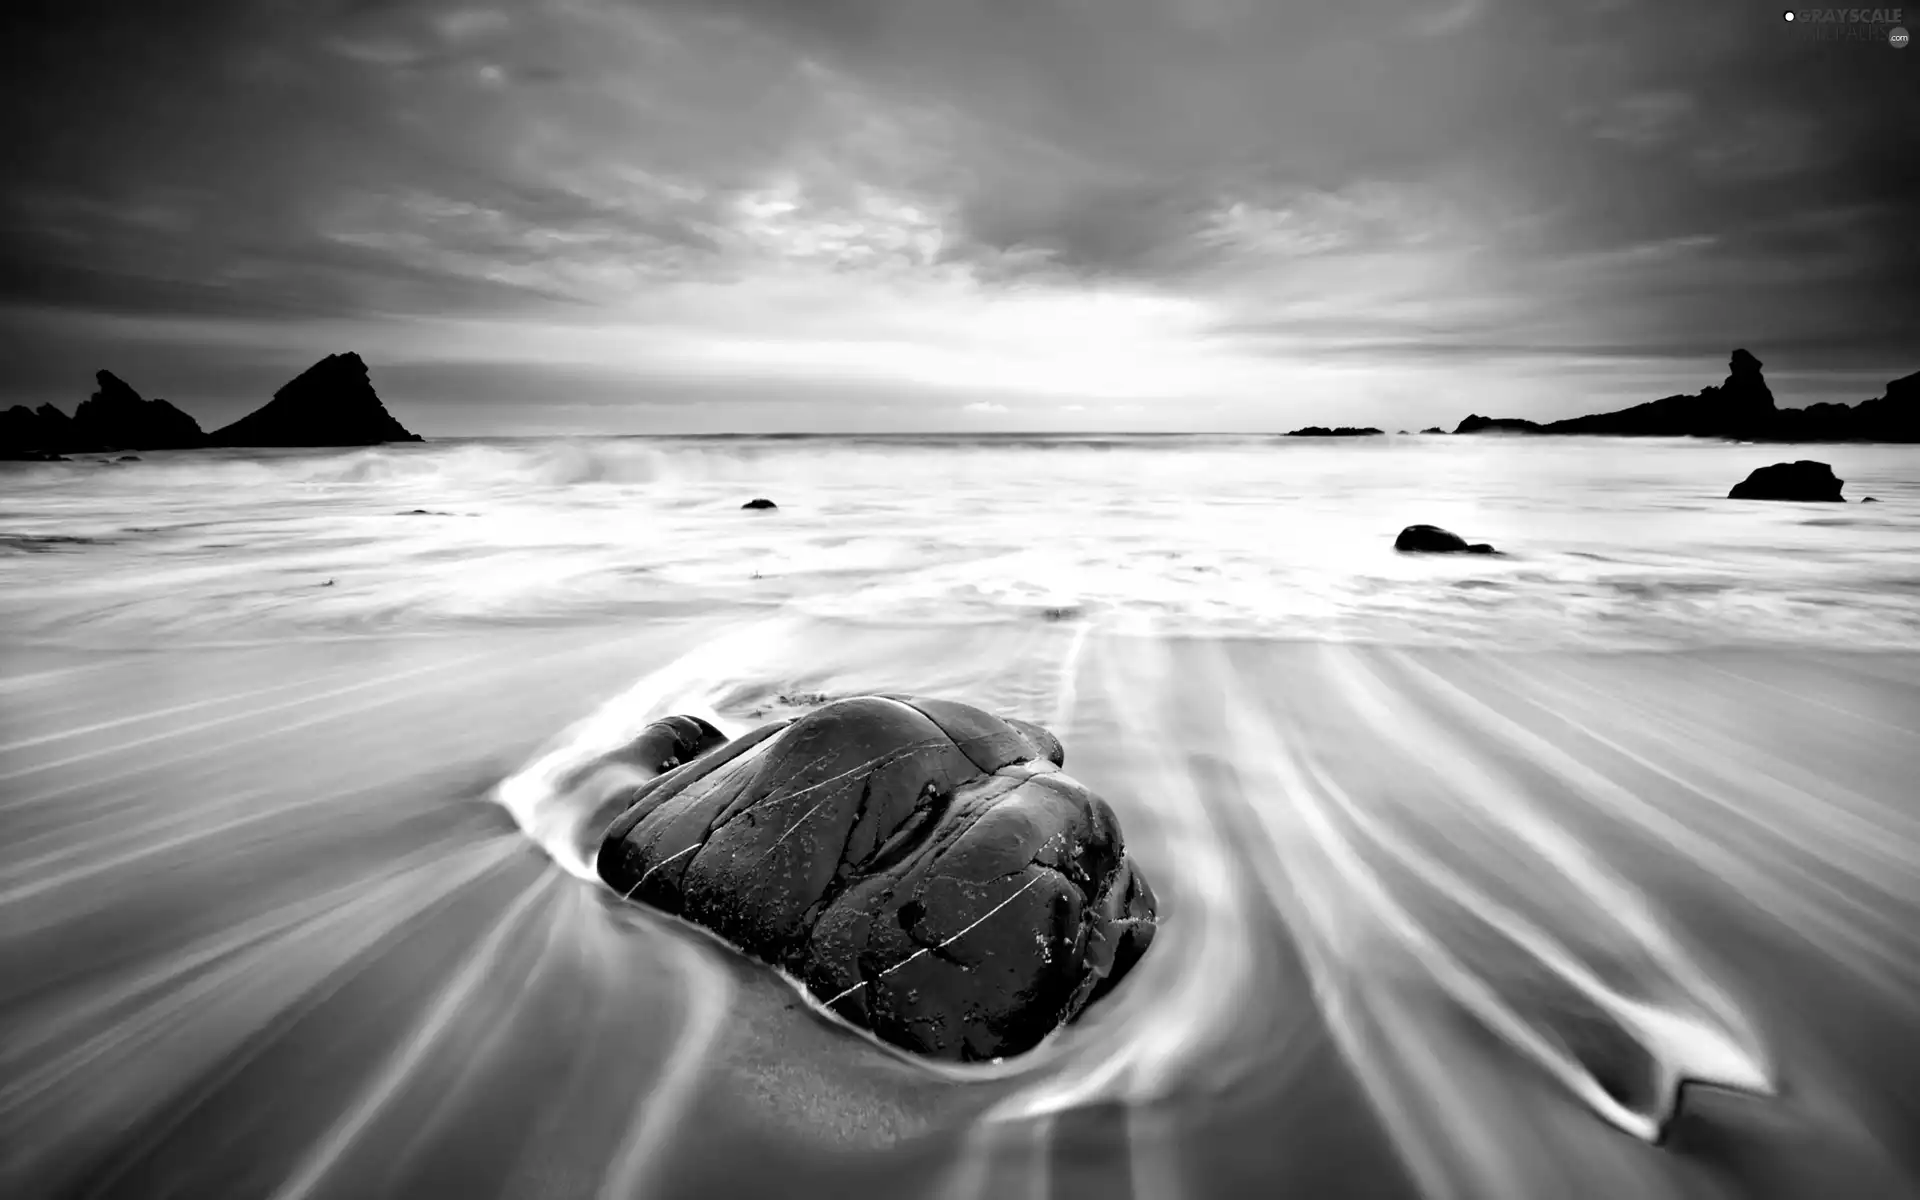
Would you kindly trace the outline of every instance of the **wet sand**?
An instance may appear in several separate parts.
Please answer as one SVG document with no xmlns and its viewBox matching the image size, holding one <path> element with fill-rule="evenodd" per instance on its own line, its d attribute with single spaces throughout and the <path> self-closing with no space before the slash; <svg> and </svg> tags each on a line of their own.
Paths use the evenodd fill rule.
<svg viewBox="0 0 1920 1200">
<path fill-rule="evenodd" d="M 682 657 L 739 629 L 692 623 L 137 651 L 0 647 L 0 1194 L 39 1197 L 926 1195 L 954 1196 L 1899 1197 L 1920 1194 L 1920 873 L 1920 656 L 1769 651 L 1553 655 L 1122 637 L 1061 622 L 914 631 L 783 625 L 713 661 Z M 1167 907 L 1161 940 L 1120 992 L 1026 1060 L 955 1076 L 904 1059 L 818 1016 L 776 976 L 563 870 L 494 800 L 496 787 L 596 709 L 705 702 L 737 732 L 787 693 L 887 687 L 951 695 L 1050 723 L 1065 739 L 1068 769 L 1108 796 Z M 1690 1087 L 1670 1122 L 1676 1075 L 1728 1084 Z"/>
</svg>

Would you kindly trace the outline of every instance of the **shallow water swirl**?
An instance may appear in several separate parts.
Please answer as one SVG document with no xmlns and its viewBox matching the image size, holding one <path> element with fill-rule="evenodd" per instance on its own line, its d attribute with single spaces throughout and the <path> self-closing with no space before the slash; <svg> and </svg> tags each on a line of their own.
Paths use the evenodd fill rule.
<svg viewBox="0 0 1920 1200">
<path fill-rule="evenodd" d="M 1920 761 L 1920 688 L 1913 658 L 1778 651 L 1529 655 L 1160 637 L 1151 626 L 1056 621 L 914 630 L 738 616 L 726 621 L 142 652 L 13 647 L 1 677 L 5 847 L 0 853 L 0 1193 L 27 1196 L 701 1195 L 1196 1196 L 1270 1191 L 1428 1197 L 1913 1195 L 1920 1173 L 1913 1142 L 1920 825 L 1907 785 Z M 1108 798 L 1163 900 L 1163 933 L 1124 985 L 1027 1056 L 965 1068 L 918 1061 L 824 1015 L 793 986 L 694 929 L 609 895 L 580 852 L 592 814 L 622 781 L 574 770 L 662 712 L 699 712 L 732 733 L 838 694 L 910 688 L 1042 722 L 1066 742 L 1068 770 Z"/>
</svg>

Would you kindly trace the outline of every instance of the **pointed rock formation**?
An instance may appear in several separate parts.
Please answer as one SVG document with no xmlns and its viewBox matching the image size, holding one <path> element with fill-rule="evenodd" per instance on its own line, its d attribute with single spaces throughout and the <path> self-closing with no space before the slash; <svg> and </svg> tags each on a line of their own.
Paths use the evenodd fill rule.
<svg viewBox="0 0 1920 1200">
<path fill-rule="evenodd" d="M 355 352 L 328 356 L 278 390 L 268 404 L 210 435 L 211 445 L 230 447 L 307 447 L 362 446 L 394 442 L 418 442 L 424 439 L 406 430 L 386 409 L 371 384 L 367 367 Z"/>
<path fill-rule="evenodd" d="M 78 406 L 72 422 L 82 441 L 104 449 L 135 450 L 185 449 L 204 446 L 207 439 L 195 419 L 163 399 L 147 400 L 108 370 L 95 373 L 99 390 Z"/>
</svg>

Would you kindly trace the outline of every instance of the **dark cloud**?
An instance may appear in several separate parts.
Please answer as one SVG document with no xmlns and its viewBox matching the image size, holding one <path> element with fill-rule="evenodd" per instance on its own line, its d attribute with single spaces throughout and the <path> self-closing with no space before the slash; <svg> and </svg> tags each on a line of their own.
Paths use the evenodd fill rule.
<svg viewBox="0 0 1920 1200">
<path fill-rule="evenodd" d="M 407 314 L 561 319 L 643 301 L 676 281 L 745 282 L 798 267 L 891 278 L 956 270 L 983 289 L 1131 287 L 1197 299 L 1218 309 L 1206 336 L 1277 357 L 1715 356 L 1729 344 L 1774 345 L 1803 362 L 1891 363 L 1916 351 L 1910 317 L 1920 306 L 1920 99 L 1909 50 L 1816 42 L 1745 0 L 1101 0 L 474 0 L 176 0 L 14 0 L 0 42 L 0 102 L 15 119 L 0 197 L 0 304 L 15 309 L 300 321 Z"/>
</svg>

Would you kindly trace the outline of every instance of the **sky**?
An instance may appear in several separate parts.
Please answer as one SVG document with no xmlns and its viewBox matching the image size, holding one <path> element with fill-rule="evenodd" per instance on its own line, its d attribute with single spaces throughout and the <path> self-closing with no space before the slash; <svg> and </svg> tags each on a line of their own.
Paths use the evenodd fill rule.
<svg viewBox="0 0 1920 1200">
<path fill-rule="evenodd" d="M 0 403 L 78 403 L 101 367 L 217 426 L 241 415 L 322 354 L 358 350 L 393 413 L 425 435 L 1003 429 L 1283 430 L 1310 423 L 1449 428 L 1469 411 L 1550 420 L 1717 383 L 1735 345 L 1758 354 L 1781 403 L 1865 399 L 1920 362 L 1920 52 L 1783 17 L 1776 0 L 535 0 L 505 6 L 456 0 L 9 0 L 0 41 L 0 95 L 13 127 L 0 189 Z"/>
</svg>

